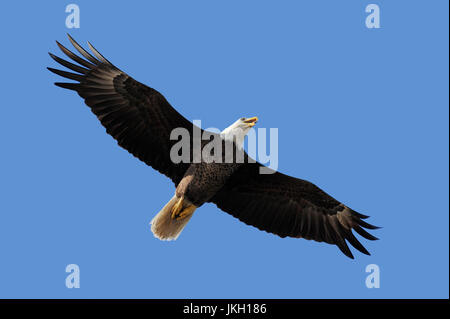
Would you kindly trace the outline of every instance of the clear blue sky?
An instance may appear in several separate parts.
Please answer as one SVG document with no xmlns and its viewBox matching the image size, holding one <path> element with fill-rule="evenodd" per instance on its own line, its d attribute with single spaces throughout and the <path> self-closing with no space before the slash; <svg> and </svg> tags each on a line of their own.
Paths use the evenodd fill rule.
<svg viewBox="0 0 450 319">
<path fill-rule="evenodd" d="M 0 297 L 80 298 L 84 297 L 165 298 L 413 298 L 448 297 L 449 252 L 448 41 L 448 1 L 172 1 L 128 1 L 120 3 L 77 0 L 81 10 L 81 29 L 65 28 L 65 6 L 71 2 L 3 2 L 0 20 L 2 44 L 1 99 L 0 232 Z M 246 225 L 210 204 L 199 209 L 177 242 L 166 243 L 153 238 L 148 223 L 175 191 L 169 180 L 120 149 L 77 95 L 52 85 L 59 79 L 44 68 L 55 65 L 46 52 L 59 53 L 54 40 L 69 46 L 65 33 L 69 32 L 81 43 L 92 42 L 106 57 L 133 77 L 161 91 L 184 116 L 222 129 L 241 116 L 260 116 L 259 127 L 279 127 L 279 171 L 311 181 L 359 212 L 372 216 L 368 221 L 384 228 L 373 233 L 382 239 L 374 243 L 361 239 L 373 256 L 355 253 L 355 261 L 347 258 L 334 246 L 297 239 L 281 239 Z M 365 285 L 365 266 L 373 263 L 381 268 L 381 288 L 368 290 Z M 365 6 L 370 3 L 380 4 L 381 29 L 366 29 Z M 81 279 L 79 290 L 65 288 L 66 264 L 79 264 Z"/>
</svg>

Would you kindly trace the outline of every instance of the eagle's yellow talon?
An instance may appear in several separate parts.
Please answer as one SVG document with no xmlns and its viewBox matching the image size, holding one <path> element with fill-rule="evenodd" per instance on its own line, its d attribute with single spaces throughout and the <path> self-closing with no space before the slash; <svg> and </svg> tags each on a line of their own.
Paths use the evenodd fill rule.
<svg viewBox="0 0 450 319">
<path fill-rule="evenodd" d="M 195 211 L 197 207 L 194 205 L 190 205 L 182 211 L 180 212 L 176 218 L 176 220 L 180 220 L 185 218 L 191 215 Z"/>
<path fill-rule="evenodd" d="M 174 219 L 176 219 L 180 214 L 181 209 L 182 211 L 183 202 L 183 198 L 180 198 L 175 204 L 172 208 L 171 213 L 171 218 Z"/>
</svg>

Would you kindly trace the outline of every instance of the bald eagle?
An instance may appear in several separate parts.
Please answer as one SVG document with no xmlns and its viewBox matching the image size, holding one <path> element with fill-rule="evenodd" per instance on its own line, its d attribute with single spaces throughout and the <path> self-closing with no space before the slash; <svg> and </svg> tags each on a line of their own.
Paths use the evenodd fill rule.
<svg viewBox="0 0 450 319">
<path fill-rule="evenodd" d="M 260 174 L 261 163 L 250 161 L 242 146 L 243 138 L 257 121 L 257 117 L 241 118 L 217 135 L 223 144 L 232 144 L 235 154 L 242 153 L 246 160 L 238 162 L 234 154 L 233 161 L 209 161 L 202 157 L 201 162 L 183 161 L 176 163 L 171 160 L 170 153 L 171 149 L 177 141 L 170 139 L 170 133 L 177 128 L 183 128 L 193 135 L 193 130 L 199 129 L 174 109 L 161 93 L 137 81 L 115 66 L 105 58 L 88 42 L 89 47 L 93 55 L 87 51 L 68 35 L 71 43 L 82 57 L 78 56 L 56 41 L 58 48 L 78 65 L 49 53 L 55 61 L 76 73 L 51 68 L 47 69 L 60 76 L 76 81 L 71 83 L 55 82 L 57 86 L 77 92 L 120 146 L 145 163 L 171 179 L 175 186 L 175 194 L 151 222 L 151 229 L 155 236 L 162 240 L 172 240 L 177 238 L 197 208 L 209 202 L 247 224 L 282 237 L 302 238 L 336 245 L 346 256 L 353 258 L 347 242 L 364 254 L 371 255 L 353 234 L 352 230 L 368 240 L 378 239 L 365 230 L 379 228 L 363 221 L 368 217 L 357 212 L 338 201 L 310 182 L 292 177 L 278 172 L 271 174 Z M 191 146 L 190 160 L 195 155 Z M 201 148 L 206 144 L 202 141 Z"/>
</svg>

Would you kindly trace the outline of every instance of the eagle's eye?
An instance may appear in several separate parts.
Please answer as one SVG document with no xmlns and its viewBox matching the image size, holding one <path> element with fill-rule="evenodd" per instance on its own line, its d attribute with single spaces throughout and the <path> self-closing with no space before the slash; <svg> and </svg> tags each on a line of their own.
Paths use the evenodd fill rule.
<svg viewBox="0 0 450 319">
<path fill-rule="evenodd" d="M 243 117 L 239 120 L 244 121 L 245 119 L 245 117 Z"/>
</svg>

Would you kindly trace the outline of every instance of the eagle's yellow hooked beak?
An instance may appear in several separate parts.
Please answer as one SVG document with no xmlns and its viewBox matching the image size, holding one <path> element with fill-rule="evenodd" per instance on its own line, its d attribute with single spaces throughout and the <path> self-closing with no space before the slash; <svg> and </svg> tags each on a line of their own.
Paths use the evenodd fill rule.
<svg viewBox="0 0 450 319">
<path fill-rule="evenodd" d="M 255 116 L 255 117 L 248 118 L 243 121 L 245 123 L 250 127 L 251 127 L 255 126 L 258 120 L 258 117 Z"/>
</svg>

